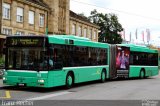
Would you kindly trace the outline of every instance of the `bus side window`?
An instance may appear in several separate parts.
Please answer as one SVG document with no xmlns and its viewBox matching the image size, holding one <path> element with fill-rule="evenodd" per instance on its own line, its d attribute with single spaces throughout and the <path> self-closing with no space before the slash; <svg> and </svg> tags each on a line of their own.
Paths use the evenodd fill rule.
<svg viewBox="0 0 160 106">
<path fill-rule="evenodd" d="M 130 64 L 133 65 L 133 55 L 131 53 L 130 58 Z"/>
<path fill-rule="evenodd" d="M 50 59 L 50 63 L 52 59 L 53 63 L 53 64 L 52 68 L 55 69 L 62 69 L 63 64 L 63 60 L 62 57 L 63 59 L 62 54 L 64 49 L 60 46 L 58 47 L 60 48 L 55 47 L 51 56 L 53 57 L 51 58 Z"/>
</svg>

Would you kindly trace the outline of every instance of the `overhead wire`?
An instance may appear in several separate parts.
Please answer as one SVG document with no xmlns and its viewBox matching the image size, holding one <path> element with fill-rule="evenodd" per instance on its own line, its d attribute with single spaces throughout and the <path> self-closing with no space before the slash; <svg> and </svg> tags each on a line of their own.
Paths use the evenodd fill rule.
<svg viewBox="0 0 160 106">
<path fill-rule="evenodd" d="M 152 20 L 159 21 L 160 21 L 160 19 L 151 17 L 145 16 L 138 14 L 124 11 L 115 9 L 108 8 L 104 7 L 98 6 L 94 4 L 87 3 L 75 0 L 71 0 L 74 2 L 86 5 L 92 6 L 103 9 L 113 11 L 120 13 L 121 13 L 125 14 L 139 17 Z"/>
</svg>

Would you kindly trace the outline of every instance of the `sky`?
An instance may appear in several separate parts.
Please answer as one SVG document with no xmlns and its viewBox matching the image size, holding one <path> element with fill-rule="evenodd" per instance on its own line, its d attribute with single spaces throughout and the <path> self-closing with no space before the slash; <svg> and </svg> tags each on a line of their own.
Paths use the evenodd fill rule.
<svg viewBox="0 0 160 106">
<path fill-rule="evenodd" d="M 87 16 L 89 16 L 91 11 L 95 9 L 99 12 L 104 13 L 113 13 L 117 15 L 120 23 L 125 30 L 125 38 L 128 42 L 130 38 L 130 33 L 132 38 L 132 40 L 135 41 L 143 41 L 142 32 L 144 32 L 144 37 L 145 43 L 147 40 L 147 36 L 146 29 L 148 29 L 150 30 L 151 42 L 155 44 L 156 45 L 160 45 L 160 5 L 160 0 L 70 0 L 70 10 L 71 10 L 77 13 L 83 13 Z M 136 30 L 137 28 L 137 32 L 138 38 L 137 40 L 135 36 Z"/>
</svg>

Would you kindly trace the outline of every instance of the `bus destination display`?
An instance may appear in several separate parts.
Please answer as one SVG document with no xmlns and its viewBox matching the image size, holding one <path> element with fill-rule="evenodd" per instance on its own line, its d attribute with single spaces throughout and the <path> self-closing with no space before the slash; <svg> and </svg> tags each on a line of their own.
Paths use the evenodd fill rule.
<svg viewBox="0 0 160 106">
<path fill-rule="evenodd" d="M 12 46 L 43 46 L 44 42 L 44 38 L 10 38 L 8 39 L 7 40 L 7 45 Z"/>
</svg>

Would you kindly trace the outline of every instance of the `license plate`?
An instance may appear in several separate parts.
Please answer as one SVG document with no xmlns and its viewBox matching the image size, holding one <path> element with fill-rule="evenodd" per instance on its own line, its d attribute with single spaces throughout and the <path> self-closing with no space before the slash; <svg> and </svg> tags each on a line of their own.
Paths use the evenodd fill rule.
<svg viewBox="0 0 160 106">
<path fill-rule="evenodd" d="M 21 83 L 19 83 L 18 86 L 25 86 L 25 84 Z"/>
</svg>

